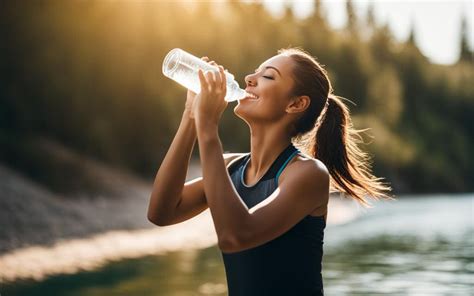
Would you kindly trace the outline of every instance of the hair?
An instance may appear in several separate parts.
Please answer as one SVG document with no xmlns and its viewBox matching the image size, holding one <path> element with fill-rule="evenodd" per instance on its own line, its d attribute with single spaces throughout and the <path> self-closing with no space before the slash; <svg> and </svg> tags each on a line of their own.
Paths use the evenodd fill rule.
<svg viewBox="0 0 474 296">
<path fill-rule="evenodd" d="M 333 94 L 333 90 L 327 72 L 317 60 L 302 49 L 293 47 L 278 50 L 278 54 L 290 57 L 294 61 L 293 73 L 294 85 L 290 95 L 295 96 L 308 96 L 311 104 L 293 124 L 292 142 L 313 157 L 324 163 L 330 175 L 330 191 L 337 191 L 347 194 L 366 207 L 370 207 L 368 197 L 375 199 L 394 199 L 389 193 L 392 188 L 380 181 L 384 178 L 377 178 L 371 174 L 371 157 L 356 145 L 364 142 L 360 134 L 366 130 L 357 130 L 353 128 L 349 109 L 341 99 L 347 99 Z"/>
</svg>

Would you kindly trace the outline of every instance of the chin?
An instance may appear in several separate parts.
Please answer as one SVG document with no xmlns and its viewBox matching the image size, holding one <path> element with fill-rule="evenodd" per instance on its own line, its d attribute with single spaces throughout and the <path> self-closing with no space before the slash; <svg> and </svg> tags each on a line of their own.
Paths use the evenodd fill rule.
<svg viewBox="0 0 474 296">
<path fill-rule="evenodd" d="M 236 116 L 241 117 L 240 110 L 241 112 L 241 107 L 240 109 L 241 104 L 239 100 L 239 103 L 235 106 L 233 110 L 235 115 L 238 115 Z"/>
<path fill-rule="evenodd" d="M 246 113 L 245 106 L 244 108 L 240 102 L 235 106 L 233 110 L 235 115 L 245 121 L 247 121 L 246 119 L 248 116 L 247 111 Z"/>
</svg>

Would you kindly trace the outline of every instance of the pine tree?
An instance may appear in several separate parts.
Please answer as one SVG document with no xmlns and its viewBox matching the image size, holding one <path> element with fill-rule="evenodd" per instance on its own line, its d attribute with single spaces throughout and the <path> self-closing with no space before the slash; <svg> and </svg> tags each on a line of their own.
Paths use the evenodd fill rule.
<svg viewBox="0 0 474 296">
<path fill-rule="evenodd" d="M 368 6 L 366 16 L 364 32 L 366 35 L 367 39 L 370 39 L 374 34 L 377 29 L 377 26 L 375 18 L 374 6 L 373 3 L 369 3 Z"/>
<path fill-rule="evenodd" d="M 347 23 L 346 28 L 349 33 L 353 36 L 355 37 L 357 35 L 358 31 L 358 23 L 357 16 L 355 12 L 352 0 L 346 0 L 346 5 Z"/>
<path fill-rule="evenodd" d="M 410 33 L 407 42 L 408 44 L 416 46 L 416 38 L 415 25 L 413 20 L 412 20 L 411 24 Z"/>
<path fill-rule="evenodd" d="M 468 42 L 468 32 L 467 21 L 465 16 L 464 14 L 461 20 L 461 35 L 460 54 L 459 61 L 472 61 L 473 56 L 473 52 L 470 50 Z"/>
<path fill-rule="evenodd" d="M 293 21 L 294 19 L 294 15 L 292 7 L 292 5 L 291 1 L 285 1 L 284 8 L 284 19 L 289 21 Z"/>
<path fill-rule="evenodd" d="M 374 8 L 373 2 L 368 4 L 366 20 L 367 26 L 370 30 L 374 30 L 376 28 L 376 24 Z"/>
<path fill-rule="evenodd" d="M 315 0 L 314 3 L 314 7 L 313 16 L 316 20 L 321 21 L 325 19 L 325 13 L 323 10 L 321 0 Z"/>
</svg>

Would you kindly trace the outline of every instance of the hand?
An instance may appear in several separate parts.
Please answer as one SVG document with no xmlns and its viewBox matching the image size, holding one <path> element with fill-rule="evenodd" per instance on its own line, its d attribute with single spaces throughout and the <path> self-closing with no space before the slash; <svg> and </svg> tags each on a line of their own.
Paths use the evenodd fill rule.
<svg viewBox="0 0 474 296">
<path fill-rule="evenodd" d="M 200 93 L 195 97 L 192 112 L 194 117 L 196 118 L 197 128 L 205 128 L 210 125 L 217 128 L 218 124 L 223 112 L 229 103 L 224 100 L 226 93 L 226 77 L 222 66 L 218 65 L 219 72 L 208 71 L 205 75 L 200 68 L 198 72 L 201 88 Z"/>
<path fill-rule="evenodd" d="M 190 119 L 194 119 L 194 112 L 193 114 L 195 98 L 197 94 L 191 90 L 188 89 L 187 93 L 187 97 L 185 105 L 185 110 L 184 112 L 189 114 Z M 211 61 L 209 62 L 209 58 L 205 56 L 200 58 L 203 60 L 210 63 L 211 64 L 217 66 L 217 64 L 213 61 Z"/>
<path fill-rule="evenodd" d="M 189 118 L 194 119 L 193 108 L 194 103 L 196 95 L 193 91 L 188 89 L 187 94 L 187 98 L 186 100 L 184 113 L 187 113 L 189 117 Z"/>
</svg>

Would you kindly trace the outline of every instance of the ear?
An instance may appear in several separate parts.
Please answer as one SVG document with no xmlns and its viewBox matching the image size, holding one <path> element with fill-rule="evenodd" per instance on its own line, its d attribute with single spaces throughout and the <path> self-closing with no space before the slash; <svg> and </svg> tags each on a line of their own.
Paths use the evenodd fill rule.
<svg viewBox="0 0 474 296">
<path fill-rule="evenodd" d="M 287 106 L 286 111 L 286 112 L 291 113 L 298 113 L 302 112 L 308 108 L 310 104 L 310 100 L 309 96 L 303 95 L 305 96 L 300 96 L 294 97 L 291 99 L 291 103 Z"/>
</svg>

